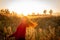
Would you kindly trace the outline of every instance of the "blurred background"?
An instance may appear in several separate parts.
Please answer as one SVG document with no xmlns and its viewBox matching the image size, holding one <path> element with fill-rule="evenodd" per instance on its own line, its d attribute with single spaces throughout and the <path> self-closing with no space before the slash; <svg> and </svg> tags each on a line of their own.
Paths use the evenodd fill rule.
<svg viewBox="0 0 60 40">
<path fill-rule="evenodd" d="M 0 0 L 0 40 L 6 40 L 6 36 L 8 36 L 12 34 L 16 31 L 16 29 L 20 23 L 21 21 L 21 17 L 24 16 L 28 17 L 31 21 L 36 22 L 38 25 L 34 28 L 29 27 L 29 28 L 26 29 L 26 40 L 60 40 L 60 0 Z M 10 40 L 15 40 L 15 38 L 13 37 L 11 38 L 8 39 Z"/>
</svg>

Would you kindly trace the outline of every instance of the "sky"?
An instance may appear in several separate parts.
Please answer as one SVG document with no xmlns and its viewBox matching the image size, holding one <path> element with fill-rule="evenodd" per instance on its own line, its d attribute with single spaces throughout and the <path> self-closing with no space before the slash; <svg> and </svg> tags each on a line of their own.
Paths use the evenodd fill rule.
<svg viewBox="0 0 60 40">
<path fill-rule="evenodd" d="M 60 0 L 0 0 L 0 9 L 9 9 L 10 11 L 14 11 L 18 13 L 29 13 L 33 12 L 38 13 L 38 12 L 42 13 L 44 9 L 45 11 L 45 8 L 48 12 L 51 8 L 54 12 L 60 12 Z"/>
</svg>

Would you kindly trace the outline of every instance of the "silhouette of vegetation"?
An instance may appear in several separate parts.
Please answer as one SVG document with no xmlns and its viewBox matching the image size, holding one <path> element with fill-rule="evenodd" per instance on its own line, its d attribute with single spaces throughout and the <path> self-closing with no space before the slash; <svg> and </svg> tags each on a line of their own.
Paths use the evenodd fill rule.
<svg viewBox="0 0 60 40">
<path fill-rule="evenodd" d="M 51 16 L 53 12 L 53 11 L 54 10 L 50 10 L 49 12 Z"/>
<path fill-rule="evenodd" d="M 38 25 L 36 26 L 35 30 L 36 32 L 35 33 L 33 28 L 31 29 L 31 32 L 32 32 L 32 29 L 33 29 L 33 31 L 34 33 L 33 34 L 35 34 L 35 36 L 36 38 L 34 40 L 60 40 L 60 16 L 55 17 L 57 16 L 43 17 L 43 18 L 39 17 L 38 18 L 32 18 L 31 20 L 34 21 L 38 23 Z M 10 11 L 8 9 L 2 9 L 0 10 L 0 40 L 5 40 L 5 37 L 12 34 L 11 33 L 15 32 L 16 29 L 20 22 L 20 17 L 17 16 L 16 13 L 12 12 L 11 14 Z M 52 14 L 52 10 L 50 10 L 50 14 Z M 46 14 L 46 10 L 44 10 L 44 12 Z M 9 40 L 15 40 L 13 38 Z M 34 36 L 32 36 L 34 38 Z M 31 34 L 30 35 L 31 36 Z M 13 14 L 13 15 L 12 14 Z M 9 29 L 10 29 L 10 30 Z M 28 37 L 29 37 L 29 36 Z M 33 40 L 33 39 L 32 40 Z"/>
<path fill-rule="evenodd" d="M 42 12 L 46 15 L 47 10 L 45 10 Z"/>
</svg>

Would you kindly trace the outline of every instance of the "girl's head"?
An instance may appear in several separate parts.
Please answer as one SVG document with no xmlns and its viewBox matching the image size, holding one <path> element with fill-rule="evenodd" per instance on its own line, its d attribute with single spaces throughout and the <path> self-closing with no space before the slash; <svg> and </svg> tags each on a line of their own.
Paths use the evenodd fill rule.
<svg viewBox="0 0 60 40">
<path fill-rule="evenodd" d="M 21 18 L 21 22 L 25 24 L 27 23 L 27 25 L 35 27 L 35 26 L 38 24 L 34 22 L 26 16 L 25 16 Z"/>
<path fill-rule="evenodd" d="M 23 23 L 27 23 L 27 22 L 29 19 L 25 16 L 24 15 L 21 19 L 22 24 Z"/>
</svg>

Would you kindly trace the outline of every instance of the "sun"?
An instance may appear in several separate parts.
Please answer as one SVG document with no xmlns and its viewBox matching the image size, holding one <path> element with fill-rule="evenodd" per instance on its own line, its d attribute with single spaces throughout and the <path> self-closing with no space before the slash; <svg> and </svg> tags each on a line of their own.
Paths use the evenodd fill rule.
<svg viewBox="0 0 60 40">
<path fill-rule="evenodd" d="M 32 12 L 35 12 L 36 15 L 39 11 L 40 14 L 42 14 L 42 11 L 45 9 L 49 9 L 49 7 L 48 6 L 43 4 L 44 3 L 36 2 L 12 2 L 9 6 L 8 4 L 8 8 L 10 11 L 14 11 L 18 13 L 16 14 L 21 14 L 22 12 L 25 16 L 29 14 L 32 14 Z"/>
</svg>

